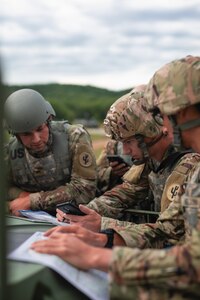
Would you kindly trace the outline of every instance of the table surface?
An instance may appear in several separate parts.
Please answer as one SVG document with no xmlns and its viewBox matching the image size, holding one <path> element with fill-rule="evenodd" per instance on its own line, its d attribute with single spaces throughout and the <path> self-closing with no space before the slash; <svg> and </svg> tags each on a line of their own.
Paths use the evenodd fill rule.
<svg viewBox="0 0 200 300">
<path fill-rule="evenodd" d="M 7 263 L 8 291 L 9 295 L 7 299 L 12 300 L 22 299 L 23 300 L 46 300 L 79 299 L 83 300 L 90 299 L 77 289 L 74 287 L 58 274 L 46 266 L 39 264 L 20 262 L 8 260 Z M 7 251 L 8 253 L 13 250 L 36 231 L 45 231 L 54 226 L 52 224 L 33 222 L 22 218 L 18 218 L 10 216 L 6 216 L 7 232 Z"/>
</svg>

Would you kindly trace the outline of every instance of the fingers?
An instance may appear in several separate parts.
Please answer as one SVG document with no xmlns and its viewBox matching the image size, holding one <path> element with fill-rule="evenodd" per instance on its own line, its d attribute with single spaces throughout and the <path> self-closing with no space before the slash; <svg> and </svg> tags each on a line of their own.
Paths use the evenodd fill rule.
<svg viewBox="0 0 200 300">
<path fill-rule="evenodd" d="M 64 214 L 61 222 L 72 223 L 80 223 L 83 219 L 85 216 L 81 216 L 69 214 Z"/>
<path fill-rule="evenodd" d="M 21 215 L 18 211 L 18 210 L 11 209 L 10 211 L 13 216 L 15 216 L 20 217 Z"/>
<path fill-rule="evenodd" d="M 44 233 L 44 237 L 45 235 L 46 237 L 51 236 L 55 233 L 76 233 L 80 230 L 80 226 L 78 225 L 74 225 L 76 224 L 69 226 L 58 226 L 49 230 Z"/>
<path fill-rule="evenodd" d="M 55 240 L 54 242 L 54 240 L 39 240 L 41 241 L 37 241 L 32 244 L 30 248 L 35 251 L 42 253 L 52 254 L 56 254 Z"/>
<path fill-rule="evenodd" d="M 65 226 L 59 226 L 52 228 L 45 232 L 44 235 L 45 236 L 50 236 L 52 233 L 57 232 L 62 232 L 63 231 L 63 227 Z"/>
<path fill-rule="evenodd" d="M 66 222 L 71 224 L 74 223 L 84 224 L 84 222 L 89 221 L 93 216 L 97 214 L 94 210 L 89 208 L 84 205 L 81 205 L 80 203 L 79 208 L 80 210 L 86 214 L 85 216 L 81 216 L 77 215 L 67 214 L 58 209 L 56 210 L 57 212 L 56 216 L 58 220 L 58 221 L 62 222 Z"/>
<path fill-rule="evenodd" d="M 79 209 L 87 215 L 89 214 L 93 214 L 94 212 L 94 210 L 87 207 L 87 206 L 80 204 L 79 207 Z"/>
<path fill-rule="evenodd" d="M 119 165 L 119 163 L 115 161 L 116 162 L 110 162 L 109 165 L 113 168 L 114 168 Z"/>
<path fill-rule="evenodd" d="M 121 172 L 119 171 L 124 172 L 130 168 L 128 167 L 124 164 L 119 164 L 118 166 L 114 167 L 113 166 L 113 171 L 117 172 Z"/>
<path fill-rule="evenodd" d="M 57 217 L 58 221 L 63 222 L 63 220 L 65 213 L 58 209 L 56 209 L 56 219 Z"/>
<path fill-rule="evenodd" d="M 67 251 L 67 245 L 74 241 L 75 240 L 77 240 L 73 233 L 68 235 L 64 235 L 63 233 L 56 232 L 52 234 L 50 238 L 43 240 L 38 240 L 31 244 L 30 248 L 38 252 L 51 254 L 55 254 L 59 255 L 64 247 L 65 251 Z M 56 243 L 55 241 L 56 239 Z"/>
</svg>

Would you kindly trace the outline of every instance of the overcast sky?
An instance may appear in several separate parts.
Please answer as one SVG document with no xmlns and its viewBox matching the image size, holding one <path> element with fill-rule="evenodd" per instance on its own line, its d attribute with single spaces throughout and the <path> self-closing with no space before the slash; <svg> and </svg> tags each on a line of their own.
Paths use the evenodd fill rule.
<svg viewBox="0 0 200 300">
<path fill-rule="evenodd" d="M 189 54 L 200 55 L 200 0 L 195 0 L 2 0 L 0 6 L 0 26 L 1 30 L 0 53 L 3 63 L 3 77 L 5 83 L 14 84 L 24 84 L 58 82 L 56 83 L 88 84 L 114 90 L 119 90 L 132 87 L 138 84 L 147 83 L 154 72 L 164 64 L 172 60 Z"/>
</svg>

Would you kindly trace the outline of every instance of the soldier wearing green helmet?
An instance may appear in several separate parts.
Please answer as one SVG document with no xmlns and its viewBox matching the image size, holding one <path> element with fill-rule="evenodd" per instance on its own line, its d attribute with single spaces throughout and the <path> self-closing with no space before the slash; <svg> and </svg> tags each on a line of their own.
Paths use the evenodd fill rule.
<svg viewBox="0 0 200 300">
<path fill-rule="evenodd" d="M 46 241 L 42 241 L 35 243 L 32 247 L 39 252 L 46 253 L 56 254 L 77 267 L 86 269 L 91 268 L 97 268 L 101 270 L 108 271 L 110 276 L 110 299 L 161 299 L 165 300 L 170 299 L 178 300 L 183 299 L 199 299 L 200 295 L 199 285 L 200 283 L 200 229 L 199 212 L 200 182 L 200 168 L 197 164 L 196 170 L 192 178 L 188 177 L 182 189 L 186 188 L 185 195 L 181 197 L 178 195 L 174 201 L 169 206 L 168 213 L 164 212 L 159 219 L 160 226 L 154 227 L 149 224 L 155 234 L 160 232 L 163 223 L 168 223 L 168 230 L 166 226 L 166 235 L 173 231 L 174 223 L 182 220 L 186 225 L 188 235 L 185 241 L 180 241 L 180 245 L 174 246 L 170 248 L 161 250 L 153 249 L 132 249 L 125 247 L 116 247 L 112 250 L 98 248 L 84 243 L 83 234 L 83 228 L 76 227 L 65 230 L 78 234 L 76 240 L 73 235 L 67 235 L 63 236 L 61 228 L 57 228 L 57 235 L 51 235 L 52 231 L 46 234 L 51 238 Z M 174 114 L 176 122 L 178 126 L 189 121 L 200 119 L 199 101 L 194 103 L 188 99 L 188 105 L 182 105 L 180 99 L 173 96 L 173 105 L 170 105 L 171 97 L 171 93 L 175 87 L 171 78 L 166 76 L 167 73 L 176 74 L 176 85 L 180 82 L 178 95 L 181 95 L 180 85 L 182 88 L 183 96 L 186 89 L 191 86 L 191 77 L 196 82 L 195 87 L 197 92 L 199 89 L 199 61 L 194 64 L 198 71 L 194 77 L 191 76 L 191 68 L 188 75 L 187 71 L 174 73 L 177 65 L 175 61 L 168 64 L 156 72 L 153 77 L 154 79 L 159 75 L 165 76 L 165 81 L 159 81 L 159 76 L 156 86 L 152 85 L 153 90 L 147 92 L 152 94 L 156 92 L 156 100 L 153 104 L 155 119 L 161 116 L 157 113 L 163 113 L 161 104 L 157 110 L 157 105 L 159 97 L 159 93 L 156 87 L 163 82 L 163 91 L 168 88 L 170 92 L 164 100 L 170 106 L 167 108 L 168 114 Z M 199 136 L 200 126 L 196 124 L 191 133 L 191 129 L 187 129 L 182 136 L 183 142 L 200 153 L 200 143 Z M 143 235 L 141 238 L 142 243 L 135 244 L 135 247 L 141 246 L 144 247 L 147 236 Z M 80 248 L 83 255 L 76 260 L 76 251 L 80 252 Z M 189 60 L 186 58 L 179 60 L 180 66 Z M 61 255 L 59 249 L 64 243 L 66 247 Z M 129 228 L 121 226 L 122 231 L 127 231 L 132 226 L 130 223 Z M 52 247 L 55 237 L 57 242 L 54 250 Z M 198 58 L 189 57 L 191 63 Z M 117 237 L 115 234 L 114 239 L 115 246 L 117 244 Z M 148 236 L 148 226 L 144 226 L 147 234 Z M 185 86 L 181 84 L 188 78 Z M 152 97 L 148 100 L 151 104 Z M 120 229 L 115 227 L 115 231 Z M 179 231 L 180 227 L 175 229 Z M 151 239 L 155 237 L 152 234 Z M 137 232 L 137 225 L 135 229 Z"/>
<path fill-rule="evenodd" d="M 42 95 L 36 91 L 31 89 L 21 89 L 11 94 L 5 102 L 4 111 L 5 120 L 8 131 L 13 135 L 6 147 L 7 152 L 8 172 L 8 191 L 9 209 L 12 215 L 19 215 L 18 210 L 28 209 L 37 210 L 45 210 L 54 214 L 57 203 L 68 201 L 79 203 L 88 203 L 95 195 L 97 178 L 95 157 L 92 148 L 90 137 L 82 125 L 71 125 L 66 121 L 52 121 L 56 114 L 50 103 L 44 99 Z"/>
<path fill-rule="evenodd" d="M 7 99 L 5 103 L 4 109 L 7 126 L 9 131 L 13 134 L 28 132 L 36 128 L 47 121 L 51 115 L 52 116 L 55 117 L 56 115 L 54 110 L 50 103 L 43 98 L 38 92 L 30 89 L 23 89 L 18 91 L 17 91 L 10 95 Z"/>
</svg>

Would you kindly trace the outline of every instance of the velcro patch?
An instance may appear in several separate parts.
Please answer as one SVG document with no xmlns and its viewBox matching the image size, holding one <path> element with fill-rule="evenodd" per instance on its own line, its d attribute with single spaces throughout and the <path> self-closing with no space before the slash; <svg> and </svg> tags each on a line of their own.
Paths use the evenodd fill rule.
<svg viewBox="0 0 200 300">
<path fill-rule="evenodd" d="M 167 198 L 171 201 L 173 201 L 176 196 L 177 196 L 180 189 L 180 185 L 178 184 L 171 184 L 167 190 Z"/>
<path fill-rule="evenodd" d="M 92 165 L 93 161 L 91 154 L 87 152 L 82 152 L 79 156 L 79 162 L 81 166 L 86 167 L 90 167 Z"/>
</svg>

